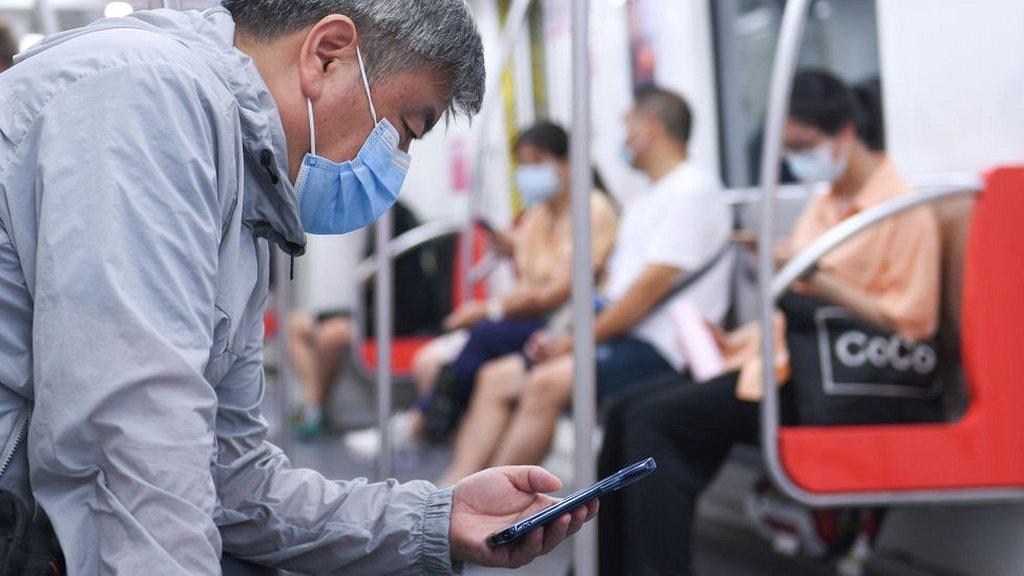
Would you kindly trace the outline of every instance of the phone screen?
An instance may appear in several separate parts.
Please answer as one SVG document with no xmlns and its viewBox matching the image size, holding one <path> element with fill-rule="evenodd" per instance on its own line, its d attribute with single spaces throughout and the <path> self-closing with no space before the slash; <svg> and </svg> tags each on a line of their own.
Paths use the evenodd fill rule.
<svg viewBox="0 0 1024 576">
<path fill-rule="evenodd" d="M 562 500 L 488 537 L 488 544 L 492 547 L 503 546 L 517 541 L 534 529 L 544 526 L 557 519 L 600 497 L 629 485 L 651 474 L 657 467 L 654 458 L 648 458 L 573 494 Z"/>
</svg>

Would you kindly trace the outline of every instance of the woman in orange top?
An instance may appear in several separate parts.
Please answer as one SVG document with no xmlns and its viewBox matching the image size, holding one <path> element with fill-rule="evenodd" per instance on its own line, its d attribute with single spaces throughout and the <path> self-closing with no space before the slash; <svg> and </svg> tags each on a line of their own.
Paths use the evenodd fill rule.
<svg viewBox="0 0 1024 576">
<path fill-rule="evenodd" d="M 760 327 L 755 324 L 720 337 L 730 374 L 697 386 L 680 386 L 678 382 L 656 385 L 621 401 L 609 414 L 600 468 L 608 474 L 649 456 L 656 457 L 660 469 L 645 482 L 644 489 L 620 492 L 602 501 L 601 544 L 601 573 L 606 576 L 629 574 L 638 576 L 670 574 L 684 576 L 691 574 L 689 540 L 695 504 L 700 492 L 710 483 L 735 442 L 755 438 L 759 427 L 760 369 Z M 929 208 L 919 208 L 864 231 L 820 261 L 819 266 L 796 287 L 798 291 L 841 306 L 863 321 L 915 341 L 933 336 L 938 322 L 940 267 L 940 243 L 937 219 Z M 794 174 L 804 181 L 832 181 L 830 194 L 813 199 L 796 226 L 788 246 L 780 249 L 780 259 L 787 259 L 840 222 L 869 207 L 907 193 L 908 188 L 890 161 L 867 147 L 856 128 L 860 112 L 852 92 L 839 80 L 825 72 L 803 72 L 797 76 L 785 137 L 787 163 Z M 783 409 L 793 410 L 792 392 L 783 389 Z M 781 354 L 780 367 L 785 368 L 786 354 Z"/>
<path fill-rule="evenodd" d="M 423 415 L 432 401 L 433 385 L 442 364 L 449 364 L 448 377 L 453 380 L 456 392 L 451 399 L 456 406 L 452 416 L 460 416 L 472 393 L 476 374 L 487 361 L 521 351 L 534 332 L 545 326 L 549 315 L 567 302 L 571 294 L 572 239 L 570 201 L 569 134 L 562 128 L 549 122 L 540 122 L 519 134 L 515 147 L 517 161 L 516 182 L 525 207 L 519 226 L 512 234 L 496 233 L 492 239 L 515 263 L 517 278 L 515 288 L 508 294 L 485 301 L 472 300 L 463 304 L 445 320 L 445 328 L 452 332 L 433 341 L 414 360 L 421 399 L 413 409 L 394 416 L 391 421 L 395 448 L 404 451 L 414 451 L 427 432 Z M 616 208 L 607 192 L 597 189 L 591 193 L 592 247 L 594 269 L 601 271 L 615 243 L 618 225 Z M 379 444 L 377 432 L 370 430 L 352 433 L 346 439 L 346 445 L 357 454 L 370 457 L 375 455 Z M 430 364 L 438 365 L 436 371 L 424 367 Z"/>
</svg>

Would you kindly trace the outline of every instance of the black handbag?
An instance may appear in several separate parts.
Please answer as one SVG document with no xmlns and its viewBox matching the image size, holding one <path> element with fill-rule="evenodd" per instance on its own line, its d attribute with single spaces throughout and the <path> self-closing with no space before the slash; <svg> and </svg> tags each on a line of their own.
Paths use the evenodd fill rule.
<svg viewBox="0 0 1024 576">
<path fill-rule="evenodd" d="M 909 342 L 894 334 L 884 332 L 855 318 L 843 309 L 816 298 L 790 293 L 781 299 L 780 306 L 787 318 L 787 341 L 791 358 L 792 376 L 790 384 L 794 389 L 799 424 L 815 426 L 939 422 L 943 419 L 939 348 L 934 341 Z"/>
</svg>

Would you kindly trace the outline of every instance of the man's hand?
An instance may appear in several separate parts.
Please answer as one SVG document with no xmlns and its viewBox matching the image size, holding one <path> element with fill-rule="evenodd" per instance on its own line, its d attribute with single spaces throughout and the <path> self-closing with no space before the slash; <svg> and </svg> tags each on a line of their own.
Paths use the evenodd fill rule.
<svg viewBox="0 0 1024 576">
<path fill-rule="evenodd" d="M 455 487 L 451 514 L 450 537 L 453 560 L 472 563 L 480 566 L 518 568 L 551 551 L 569 536 L 576 533 L 585 523 L 596 516 L 598 509 L 597 501 L 563 516 L 544 527 L 536 528 L 518 542 L 493 549 L 486 542 L 487 537 L 532 514 L 558 501 L 546 494 L 561 489 L 562 483 L 553 475 L 539 467 L 521 466 L 498 468 L 482 471 L 459 482 Z"/>
<path fill-rule="evenodd" d="M 461 306 L 447 317 L 444 321 L 445 328 L 450 331 L 468 328 L 486 319 L 487 317 L 487 311 L 485 303 L 474 301 L 470 301 Z"/>
</svg>

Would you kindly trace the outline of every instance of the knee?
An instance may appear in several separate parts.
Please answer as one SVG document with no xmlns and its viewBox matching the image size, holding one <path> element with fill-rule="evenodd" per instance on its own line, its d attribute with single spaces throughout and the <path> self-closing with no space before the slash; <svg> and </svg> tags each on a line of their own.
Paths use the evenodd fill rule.
<svg viewBox="0 0 1024 576">
<path fill-rule="evenodd" d="M 288 335 L 289 339 L 293 342 L 302 341 L 309 341 L 311 334 L 313 321 L 307 313 L 303 312 L 295 312 L 289 316 L 287 323 Z"/>
<path fill-rule="evenodd" d="M 346 319 L 335 319 L 327 322 L 322 325 L 317 332 L 317 343 L 318 347 L 322 353 L 331 354 L 337 353 L 345 348 L 351 343 L 352 335 L 352 329 L 350 321 Z"/>
<path fill-rule="evenodd" d="M 523 402 L 527 409 L 536 409 L 561 410 L 568 401 L 571 395 L 572 379 L 571 372 L 567 373 L 561 370 L 551 369 L 545 365 L 535 369 L 529 376 L 523 395 Z"/>
<path fill-rule="evenodd" d="M 477 392 L 484 397 L 505 401 L 514 400 L 522 390 L 523 375 L 525 368 L 521 359 L 517 357 L 505 358 L 486 363 L 480 370 L 477 377 Z"/>
</svg>

